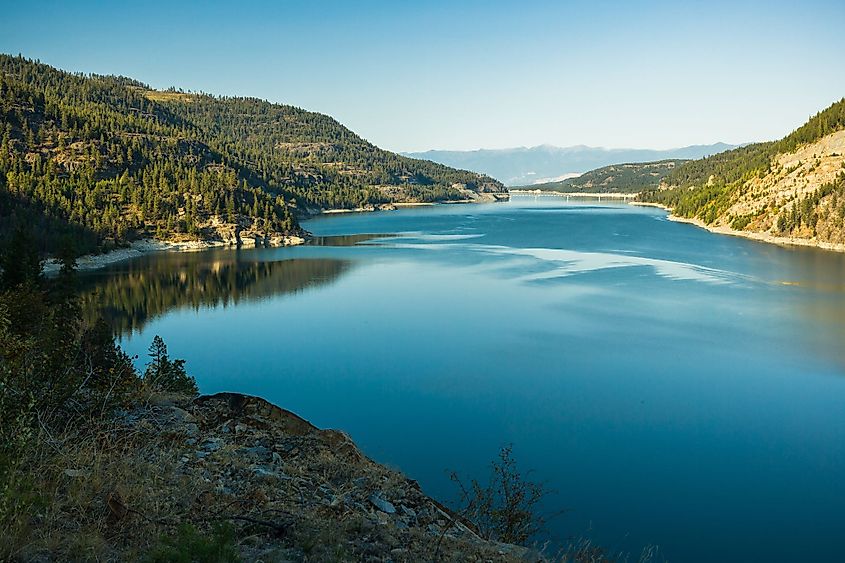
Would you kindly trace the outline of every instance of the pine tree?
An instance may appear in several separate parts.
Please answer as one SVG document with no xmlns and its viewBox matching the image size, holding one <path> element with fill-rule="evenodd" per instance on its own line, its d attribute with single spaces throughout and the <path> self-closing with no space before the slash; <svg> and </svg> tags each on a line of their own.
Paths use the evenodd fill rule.
<svg viewBox="0 0 845 563">
<path fill-rule="evenodd" d="M 171 360 L 168 355 L 167 348 L 162 338 L 156 334 L 148 350 L 148 354 L 151 359 L 144 374 L 144 381 L 151 387 L 165 391 L 185 393 L 195 396 L 198 392 L 195 379 L 187 374 L 184 366 L 185 361 L 181 359 Z"/>
</svg>

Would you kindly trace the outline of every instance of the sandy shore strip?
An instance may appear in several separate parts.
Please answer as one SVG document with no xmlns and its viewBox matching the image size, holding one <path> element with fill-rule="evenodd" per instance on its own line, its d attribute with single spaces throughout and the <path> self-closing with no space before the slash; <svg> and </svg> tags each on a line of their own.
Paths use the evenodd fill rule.
<svg viewBox="0 0 845 563">
<path fill-rule="evenodd" d="M 102 254 L 94 255 L 85 255 L 77 259 L 77 270 L 81 271 L 98 269 L 108 265 L 155 252 L 167 251 L 172 249 L 171 245 L 162 241 L 148 240 L 140 240 L 132 243 L 127 247 L 113 250 Z M 58 272 L 62 266 L 56 259 L 46 259 L 43 265 L 43 272 L 48 275 Z"/>
<path fill-rule="evenodd" d="M 145 239 L 130 243 L 128 247 L 116 249 L 102 254 L 81 256 L 77 260 L 77 271 L 87 271 L 99 269 L 109 265 L 145 255 L 160 252 L 186 252 L 199 251 L 211 248 L 221 248 L 225 247 L 236 248 L 236 245 L 221 241 L 199 241 L 173 242 Z M 44 274 L 51 275 L 57 273 L 62 265 L 54 259 L 46 259 L 43 265 Z M 292 246 L 305 243 L 305 239 L 297 236 L 285 236 L 282 244 L 275 244 L 270 246 Z M 254 247 L 254 245 L 242 245 L 248 248 Z"/>
<path fill-rule="evenodd" d="M 841 243 L 833 243 L 811 239 L 792 237 L 785 237 L 773 235 L 769 233 L 765 233 L 749 231 L 739 231 L 723 225 L 716 226 L 706 225 L 702 220 L 680 217 L 670 214 L 667 219 L 674 222 L 690 224 L 716 234 L 734 236 L 781 246 L 799 246 L 817 248 L 830 251 L 845 252 L 845 244 Z"/>
<path fill-rule="evenodd" d="M 833 243 L 803 238 L 778 236 L 767 233 L 748 231 L 740 231 L 724 225 L 714 226 L 708 225 L 699 219 L 682 217 L 674 215 L 669 207 L 656 203 L 634 201 L 629 203 L 630 205 L 646 207 L 653 207 L 665 210 L 669 213 L 667 219 L 674 222 L 690 224 L 716 234 L 733 236 L 786 247 L 795 246 L 809 247 L 838 252 L 845 252 L 845 243 Z"/>
</svg>

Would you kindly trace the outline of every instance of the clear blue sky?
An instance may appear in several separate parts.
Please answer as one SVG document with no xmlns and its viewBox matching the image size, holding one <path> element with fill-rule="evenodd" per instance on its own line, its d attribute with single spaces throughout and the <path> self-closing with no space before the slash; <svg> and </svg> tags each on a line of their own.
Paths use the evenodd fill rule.
<svg viewBox="0 0 845 563">
<path fill-rule="evenodd" d="M 392 1 L 164 2 L 53 2 L 0 0 L 0 51 L 28 56 L 67 70 L 123 74 L 162 88 L 172 86 L 218 94 L 255 96 L 327 113 L 378 145 L 394 150 L 497 148 L 541 144 L 663 148 L 716 141 L 738 142 L 778 138 L 800 124 L 810 115 L 845 96 L 845 1 L 615 2 Z"/>
</svg>

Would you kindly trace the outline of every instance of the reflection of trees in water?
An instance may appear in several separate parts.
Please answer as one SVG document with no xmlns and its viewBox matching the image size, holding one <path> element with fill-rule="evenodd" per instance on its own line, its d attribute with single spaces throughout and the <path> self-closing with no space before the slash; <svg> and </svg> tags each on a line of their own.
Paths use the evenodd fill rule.
<svg viewBox="0 0 845 563">
<path fill-rule="evenodd" d="M 81 279 L 83 304 L 87 316 L 101 315 L 118 334 L 141 330 L 147 322 L 174 309 L 225 306 L 285 293 L 294 293 L 310 287 L 332 282 L 349 269 L 350 262 L 336 259 L 294 259 L 270 262 L 239 261 L 231 252 L 205 253 L 171 253 L 158 255 L 112 267 L 93 275 L 85 276 Z"/>
<path fill-rule="evenodd" d="M 352 234 L 350 235 L 316 236 L 309 239 L 305 244 L 311 246 L 322 246 L 341 247 L 354 246 L 367 241 L 383 238 L 394 238 L 398 235 L 392 234 Z"/>
</svg>

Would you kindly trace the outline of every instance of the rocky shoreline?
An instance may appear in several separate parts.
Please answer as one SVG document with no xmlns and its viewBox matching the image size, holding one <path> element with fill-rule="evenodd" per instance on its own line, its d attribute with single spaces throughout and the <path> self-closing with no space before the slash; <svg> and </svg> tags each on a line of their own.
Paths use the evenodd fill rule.
<svg viewBox="0 0 845 563">
<path fill-rule="evenodd" d="M 798 246 L 816 248 L 824 250 L 839 252 L 845 252 L 845 244 L 839 243 L 833 243 L 811 239 L 796 237 L 785 237 L 773 235 L 769 233 L 764 233 L 752 231 L 740 231 L 724 225 L 713 226 L 709 225 L 698 219 L 685 218 L 670 214 L 668 219 L 675 222 L 682 223 L 691 224 L 707 230 L 712 233 L 739 237 L 781 246 Z"/>
<path fill-rule="evenodd" d="M 832 243 L 811 239 L 795 237 L 783 237 L 761 232 L 737 230 L 725 225 L 709 225 L 699 219 L 682 217 L 673 214 L 672 209 L 664 205 L 655 203 L 633 201 L 629 205 L 660 208 L 668 212 L 668 219 L 674 222 L 690 224 L 716 234 L 734 236 L 780 246 L 791 247 L 798 246 L 816 248 L 823 250 L 839 252 L 845 252 L 845 244 L 839 243 Z"/>
<path fill-rule="evenodd" d="M 302 245 L 306 242 L 308 235 L 303 236 L 291 235 L 278 235 L 264 239 L 246 237 L 241 239 L 240 243 L 222 240 L 162 241 L 151 239 L 145 239 L 132 242 L 125 248 L 120 248 L 101 254 L 83 256 L 77 259 L 77 270 L 86 271 L 99 269 L 109 265 L 145 255 L 160 252 L 175 251 L 188 252 L 216 248 L 254 247 L 259 246 L 276 247 Z M 57 273 L 62 266 L 56 259 L 48 259 L 43 266 L 44 274 L 51 275 Z"/>
<path fill-rule="evenodd" d="M 226 522 L 236 528 L 234 546 L 243 561 L 288 561 L 545 561 L 540 554 L 528 548 L 481 539 L 471 524 L 422 492 L 418 483 L 365 457 L 344 432 L 318 429 L 300 417 L 260 398 L 232 393 L 221 393 L 192 400 L 182 396 L 159 396 L 118 416 L 108 440 L 128 444 L 121 449 L 121 464 L 135 469 L 115 480 L 115 475 L 98 474 L 99 467 L 109 467 L 105 460 L 95 468 L 70 468 L 64 472 L 69 482 L 91 480 L 113 483 L 113 488 L 100 501 L 115 531 L 111 554 L 119 560 L 164 531 L 187 523 L 208 530 L 213 522 Z"/>
</svg>

